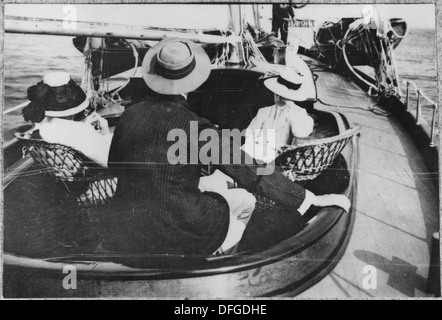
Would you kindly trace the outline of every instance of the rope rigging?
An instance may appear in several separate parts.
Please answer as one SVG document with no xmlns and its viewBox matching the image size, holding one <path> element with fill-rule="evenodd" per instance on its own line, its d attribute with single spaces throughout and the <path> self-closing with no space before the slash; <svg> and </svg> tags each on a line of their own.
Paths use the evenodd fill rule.
<svg viewBox="0 0 442 320">
<path fill-rule="evenodd" d="M 85 61 L 81 86 L 91 103 L 92 109 L 85 109 L 85 116 L 87 116 L 101 108 L 106 108 L 113 104 L 122 102 L 123 101 L 119 94 L 119 92 L 125 88 L 130 83 L 130 79 L 134 77 L 136 74 L 139 62 L 139 55 L 136 46 L 132 43 L 126 40 L 122 40 L 121 44 L 131 48 L 134 59 L 133 73 L 129 76 L 127 78 L 124 83 L 115 90 L 109 92 L 109 81 L 101 76 L 106 72 L 106 63 L 104 63 L 104 50 L 105 46 L 104 39 L 101 41 L 101 45 L 99 49 L 92 49 L 92 39 L 88 37 L 83 53 L 85 57 Z M 93 67 L 92 54 L 93 50 L 101 52 L 99 63 L 99 71 L 98 76 L 94 79 L 93 72 Z M 98 83 L 95 86 L 94 83 Z"/>
<path fill-rule="evenodd" d="M 395 66 L 395 61 L 391 42 L 392 40 L 386 36 L 376 31 L 376 37 L 375 39 L 370 31 L 371 29 L 366 29 L 361 23 L 356 28 L 357 35 L 351 35 L 351 28 L 348 29 L 343 38 L 343 42 L 342 51 L 345 63 L 350 71 L 361 81 L 369 87 L 369 95 L 373 89 L 380 95 L 383 95 L 388 98 L 391 97 L 400 97 L 401 91 L 398 85 L 398 77 Z M 355 71 L 348 58 L 347 53 L 347 47 L 354 44 L 353 43 L 359 36 L 359 38 L 369 62 L 369 64 L 375 72 L 376 86 L 362 77 Z M 340 43 L 336 43 L 336 47 L 338 47 Z"/>
<path fill-rule="evenodd" d="M 335 57 L 337 61 L 343 59 L 352 73 L 370 88 L 369 93 L 373 90 L 379 94 L 388 96 L 397 95 L 397 75 L 395 75 L 394 59 L 391 43 L 386 36 L 380 35 L 376 37 L 361 24 L 351 33 L 349 28 L 342 39 L 337 38 L 329 27 L 328 31 L 335 46 Z M 239 36 L 242 40 L 239 44 L 243 50 L 235 50 L 234 44 L 227 42 L 218 44 L 211 62 L 213 68 L 221 68 L 230 62 L 232 54 L 236 52 L 240 61 L 248 68 L 256 68 L 264 72 L 267 76 L 278 73 L 283 69 L 283 65 L 272 64 L 267 61 L 251 33 L 247 28 L 241 28 Z M 85 67 L 82 86 L 90 99 L 95 110 L 100 107 L 105 107 L 112 103 L 118 103 L 122 101 L 119 94 L 130 82 L 130 77 L 126 78 L 126 82 L 110 93 L 105 88 L 109 89 L 109 82 L 101 77 L 106 67 L 104 60 L 104 52 L 105 42 L 98 50 L 102 53 L 99 62 L 99 74 L 93 80 L 92 69 L 92 47 L 89 39 L 84 51 L 85 57 Z M 376 85 L 361 77 L 354 69 L 347 56 L 348 51 L 356 39 L 359 43 L 360 49 L 366 54 L 369 64 L 375 71 Z M 126 49 L 129 45 L 133 54 L 135 63 L 132 77 L 134 77 L 139 63 L 138 51 L 134 44 L 125 40 Z M 311 72 L 322 72 L 322 66 L 310 64 Z M 221 36 L 228 36 L 230 31 L 217 30 Z M 95 91 L 94 80 L 99 82 L 100 86 Z M 373 111 L 374 107 L 358 109 Z M 298 6 L 298 8 L 305 6 L 309 1 Z M 345 106 L 337 106 L 345 108 L 356 108 Z M 334 105 L 325 103 L 318 99 L 322 103 L 326 105 Z M 378 40 L 380 45 L 376 45 Z M 340 26 L 342 34 L 342 25 Z"/>
</svg>

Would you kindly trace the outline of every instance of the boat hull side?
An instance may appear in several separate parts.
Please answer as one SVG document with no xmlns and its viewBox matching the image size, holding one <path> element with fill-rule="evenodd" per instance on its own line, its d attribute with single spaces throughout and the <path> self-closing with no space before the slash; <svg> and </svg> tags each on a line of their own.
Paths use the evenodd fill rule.
<svg viewBox="0 0 442 320">
<path fill-rule="evenodd" d="M 63 272 L 63 268 L 51 272 L 4 264 L 4 296 L 9 298 L 20 297 L 160 297 L 219 298 L 269 296 L 285 294 L 290 292 L 294 295 L 320 280 L 314 278 L 336 259 L 336 255 L 344 244 L 347 236 L 349 234 L 352 216 L 344 213 L 337 222 L 325 236 L 297 254 L 269 264 L 240 271 L 200 277 L 169 279 L 130 280 L 126 279 L 82 279 L 78 280 L 77 289 L 67 290 L 63 288 L 63 280 L 68 274 Z M 298 286 L 299 290 L 293 291 Z M 90 276 L 94 276 L 92 270 Z"/>
</svg>

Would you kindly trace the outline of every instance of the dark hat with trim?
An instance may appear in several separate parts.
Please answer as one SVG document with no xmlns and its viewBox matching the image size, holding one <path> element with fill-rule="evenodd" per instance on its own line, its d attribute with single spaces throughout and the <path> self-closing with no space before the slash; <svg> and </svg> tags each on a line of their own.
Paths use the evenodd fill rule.
<svg viewBox="0 0 442 320">
<path fill-rule="evenodd" d="M 58 117 L 64 117 L 74 115 L 86 109 L 89 105 L 89 100 L 83 90 L 71 79 L 69 74 L 65 72 L 54 72 L 46 74 L 43 80 L 37 84 L 28 88 L 28 97 L 31 102 L 23 111 L 23 114 L 26 121 L 40 122 L 45 116 Z"/>
<path fill-rule="evenodd" d="M 189 41 L 170 38 L 166 38 L 150 49 L 146 54 L 143 61 L 142 69 L 143 77 L 147 85 L 153 90 L 161 94 L 166 94 L 173 95 L 187 93 L 196 89 L 207 80 L 210 74 L 211 66 L 209 57 L 201 46 Z"/>
</svg>

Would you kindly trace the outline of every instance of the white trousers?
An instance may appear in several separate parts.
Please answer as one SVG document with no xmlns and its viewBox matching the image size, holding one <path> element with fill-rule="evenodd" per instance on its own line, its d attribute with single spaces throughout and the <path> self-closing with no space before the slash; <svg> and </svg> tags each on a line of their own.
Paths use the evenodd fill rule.
<svg viewBox="0 0 442 320">
<path fill-rule="evenodd" d="M 255 206 L 256 200 L 253 194 L 242 188 L 233 188 L 229 189 L 229 185 L 233 187 L 233 180 L 228 176 L 217 169 L 212 175 L 201 178 L 198 187 L 201 192 L 214 192 L 220 194 L 227 202 L 229 206 L 229 211 L 230 215 L 228 231 L 225 239 L 221 246 L 214 254 L 221 253 L 234 253 L 238 244 L 242 237 L 248 222 L 250 219 Z"/>
</svg>

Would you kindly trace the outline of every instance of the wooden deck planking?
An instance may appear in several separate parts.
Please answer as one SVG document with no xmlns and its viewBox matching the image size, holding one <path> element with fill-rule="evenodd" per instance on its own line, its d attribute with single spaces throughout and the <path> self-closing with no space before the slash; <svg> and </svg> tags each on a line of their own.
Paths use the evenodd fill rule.
<svg viewBox="0 0 442 320">
<path fill-rule="evenodd" d="M 339 298 L 343 296 L 353 298 L 426 296 L 425 289 L 429 263 L 431 234 L 439 229 L 438 195 L 431 181 L 427 179 L 426 168 L 418 151 L 408 134 L 395 118 L 377 115 L 365 109 L 375 104 L 375 100 L 353 84 L 334 74 L 321 72 L 317 81 L 318 97 L 323 102 L 347 107 L 354 105 L 355 109 L 326 106 L 318 103 L 318 108 L 338 111 L 346 115 L 351 123 L 361 125 L 360 148 L 360 161 L 357 169 L 359 174 L 355 224 L 346 253 L 333 271 L 315 286 L 302 293 L 299 298 Z M 363 287 L 364 274 L 362 269 L 368 265 L 372 265 L 376 268 L 377 289 L 368 289 Z"/>
</svg>

